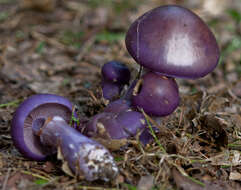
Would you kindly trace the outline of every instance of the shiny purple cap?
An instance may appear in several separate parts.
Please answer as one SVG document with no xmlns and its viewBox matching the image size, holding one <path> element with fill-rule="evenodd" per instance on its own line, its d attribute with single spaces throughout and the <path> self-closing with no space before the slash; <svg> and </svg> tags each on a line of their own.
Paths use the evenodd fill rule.
<svg viewBox="0 0 241 190">
<path fill-rule="evenodd" d="M 158 72 L 166 76 L 185 78 L 193 79 L 203 77 L 213 70 L 218 64 L 220 54 L 218 46 L 215 38 L 208 26 L 201 20 L 201 18 L 189 10 L 179 6 L 173 5 L 169 5 L 167 6 L 163 6 L 150 10 L 136 20 L 130 27 L 127 33 L 125 42 L 128 51 L 138 64 L 150 69 L 154 72 Z"/>
</svg>

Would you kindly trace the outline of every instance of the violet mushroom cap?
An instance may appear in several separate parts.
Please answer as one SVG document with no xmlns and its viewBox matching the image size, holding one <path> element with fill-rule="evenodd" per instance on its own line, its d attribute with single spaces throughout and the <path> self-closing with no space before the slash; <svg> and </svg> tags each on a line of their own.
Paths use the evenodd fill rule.
<svg viewBox="0 0 241 190">
<path fill-rule="evenodd" d="M 85 128 L 84 134 L 91 137 L 102 137 L 106 136 L 106 135 L 112 139 L 126 139 L 137 134 L 137 132 L 142 130 L 145 128 L 146 122 L 144 116 L 140 113 L 135 111 L 129 110 L 124 110 L 123 112 L 117 113 L 106 112 L 100 113 L 94 116 L 87 124 Z"/>
<path fill-rule="evenodd" d="M 119 113 L 126 110 L 130 109 L 131 103 L 131 102 L 125 99 L 120 99 L 116 100 L 112 102 L 111 102 L 104 108 L 103 112 L 109 112 L 118 114 Z"/>
<path fill-rule="evenodd" d="M 136 107 L 141 108 L 148 114 L 155 116 L 165 116 L 170 114 L 176 109 L 179 104 L 179 96 L 178 87 L 175 81 L 175 79 L 166 77 L 156 73 L 150 72 L 144 75 L 139 81 L 136 86 L 133 93 L 132 100 L 132 105 Z"/>
<path fill-rule="evenodd" d="M 101 68 L 102 77 L 106 80 L 119 83 L 122 84 L 128 84 L 130 79 L 130 72 L 127 66 L 126 67 L 123 63 L 116 61 L 110 61 L 103 65 L 102 70 Z"/>
<path fill-rule="evenodd" d="M 125 42 L 128 51 L 138 64 L 167 76 L 193 79 L 203 77 L 213 70 L 218 64 L 220 54 L 216 39 L 206 24 L 202 21 L 200 17 L 187 9 L 176 5 L 167 5 L 158 7 L 147 12 L 136 20 L 130 27 L 127 33 Z"/>
<path fill-rule="evenodd" d="M 34 135 L 32 128 L 34 123 L 32 122 L 38 119 L 45 119 L 49 117 L 57 116 L 61 117 L 68 123 L 71 118 L 72 112 L 72 108 L 73 106 L 70 101 L 63 97 L 57 95 L 49 94 L 38 94 L 30 97 L 23 102 L 19 106 L 14 114 L 11 125 L 11 134 L 13 142 L 16 148 L 26 157 L 37 161 L 41 161 L 45 160 L 48 155 L 53 154 L 53 152 L 46 149 L 39 141 L 38 137 Z"/>
</svg>

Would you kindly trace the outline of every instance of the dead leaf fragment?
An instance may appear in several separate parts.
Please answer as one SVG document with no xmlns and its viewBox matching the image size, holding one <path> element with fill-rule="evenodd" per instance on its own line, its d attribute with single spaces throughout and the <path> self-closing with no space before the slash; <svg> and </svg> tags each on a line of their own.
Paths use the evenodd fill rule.
<svg viewBox="0 0 241 190">
<path fill-rule="evenodd" d="M 109 138 L 105 139 L 101 137 L 100 138 L 96 137 L 92 138 L 95 140 L 106 147 L 108 149 L 112 151 L 119 150 L 120 150 L 120 148 L 126 145 L 127 145 L 128 141 L 127 139 L 111 139 Z"/>
<path fill-rule="evenodd" d="M 184 176 L 175 169 L 172 170 L 173 177 L 175 182 L 178 187 L 179 188 L 183 190 L 219 190 L 231 190 L 233 189 L 227 182 L 219 180 L 211 181 L 205 181 L 203 182 L 203 186 L 196 183 L 190 179 Z"/>
<path fill-rule="evenodd" d="M 21 5 L 22 8 L 27 9 L 36 9 L 42 11 L 53 11 L 56 5 L 56 0 L 40 0 L 42 1 L 36 0 L 22 0 Z"/>
<path fill-rule="evenodd" d="M 138 183 L 138 190 L 151 190 L 154 184 L 154 177 L 152 175 L 148 175 L 146 176 L 142 176 Z"/>
<path fill-rule="evenodd" d="M 235 95 L 239 97 L 241 97 L 241 81 L 239 82 L 234 86 L 232 90 Z"/>
<path fill-rule="evenodd" d="M 239 151 L 233 150 L 230 151 L 228 150 L 224 151 L 223 152 L 218 154 L 213 157 L 209 158 L 211 162 L 212 165 L 220 165 L 221 167 L 221 165 L 225 166 L 223 165 L 232 166 L 236 166 L 241 165 L 241 156 Z"/>
<path fill-rule="evenodd" d="M 52 163 L 48 161 L 43 165 L 43 170 L 48 173 L 50 173 L 54 168 L 54 167 L 53 163 Z"/>
<path fill-rule="evenodd" d="M 178 170 L 174 169 L 173 168 L 172 172 L 174 180 L 178 188 L 185 190 L 201 190 L 203 189 L 202 186 L 197 184 L 181 174 Z"/>
<path fill-rule="evenodd" d="M 225 129 L 226 129 L 228 124 L 227 123 L 224 119 L 218 117 L 213 114 L 208 114 L 201 116 L 200 119 L 203 129 L 207 130 L 207 131 L 209 135 L 209 139 L 210 137 L 213 141 L 214 139 L 214 144 L 216 144 L 219 148 L 219 146 L 226 147 L 228 143 L 228 138 L 227 133 Z"/>
<path fill-rule="evenodd" d="M 241 181 L 241 173 L 237 172 L 231 172 L 229 178 L 231 180 L 236 180 Z"/>
<path fill-rule="evenodd" d="M 228 99 L 226 98 L 213 95 L 208 95 L 210 96 L 205 97 L 203 100 L 202 104 L 201 109 L 200 109 L 202 113 L 209 112 L 213 113 L 222 112 L 226 107 L 230 106 L 230 103 Z"/>
<path fill-rule="evenodd" d="M 228 5 L 229 5 L 229 1 L 227 0 L 211 0 L 213 1 L 208 0 L 204 0 L 203 3 L 203 8 L 205 12 L 213 16 L 221 16 L 219 15 L 223 14 L 224 10 L 227 9 Z"/>
</svg>

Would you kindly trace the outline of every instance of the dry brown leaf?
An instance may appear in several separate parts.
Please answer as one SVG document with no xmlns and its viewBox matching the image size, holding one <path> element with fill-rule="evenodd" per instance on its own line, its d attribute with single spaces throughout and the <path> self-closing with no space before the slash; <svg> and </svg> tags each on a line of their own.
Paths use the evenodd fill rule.
<svg viewBox="0 0 241 190">
<path fill-rule="evenodd" d="M 241 81 L 239 81 L 232 89 L 233 92 L 236 96 L 241 97 Z"/>
<path fill-rule="evenodd" d="M 190 179 L 184 176 L 175 169 L 172 170 L 173 177 L 175 182 L 178 187 L 179 188 L 183 190 L 219 190 L 231 190 L 233 189 L 227 182 L 219 180 L 211 181 L 205 181 L 203 182 L 203 186 L 196 183 Z"/>
<path fill-rule="evenodd" d="M 200 112 L 203 113 L 209 112 L 213 113 L 220 112 L 224 111 L 225 108 L 229 106 L 230 106 L 229 100 L 226 98 L 214 95 L 210 95 L 206 97 L 205 97 L 202 102 L 202 107 L 201 105 Z"/>
<path fill-rule="evenodd" d="M 142 176 L 140 180 L 139 181 L 137 186 L 138 190 L 151 190 L 154 184 L 154 177 L 152 175 L 148 175 L 146 176 Z"/>
<path fill-rule="evenodd" d="M 35 9 L 43 11 L 53 11 L 56 5 L 56 0 L 40 0 L 42 1 L 38 0 L 22 0 L 20 3 L 21 7 L 25 9 Z"/>
<path fill-rule="evenodd" d="M 120 150 L 121 147 L 125 146 L 128 142 L 128 140 L 126 139 L 111 139 L 105 138 L 107 139 L 100 137 L 102 138 L 93 137 L 95 138 L 91 138 L 95 140 L 106 147 L 108 149 L 112 151 L 119 150 Z"/>
<path fill-rule="evenodd" d="M 229 176 L 229 179 L 232 180 L 236 180 L 241 181 L 241 173 L 237 172 L 231 172 Z"/>
<path fill-rule="evenodd" d="M 201 116 L 199 119 L 201 123 L 203 129 L 207 131 L 209 135 L 209 138 L 214 141 L 214 145 L 215 143 L 218 147 L 223 146 L 221 147 L 226 147 L 228 143 L 228 138 L 226 130 L 228 124 L 227 123 L 224 119 L 218 117 L 213 114 L 208 114 Z"/>
<path fill-rule="evenodd" d="M 175 182 L 177 186 L 179 189 L 188 190 L 201 190 L 203 189 L 202 186 L 197 184 L 181 174 L 179 171 L 174 168 L 172 170 L 172 174 Z"/>
<path fill-rule="evenodd" d="M 223 152 L 216 155 L 208 159 L 209 160 L 210 160 L 212 165 L 227 166 L 237 166 L 241 165 L 241 156 L 239 151 L 233 150 L 227 150 L 223 151 Z"/>
</svg>

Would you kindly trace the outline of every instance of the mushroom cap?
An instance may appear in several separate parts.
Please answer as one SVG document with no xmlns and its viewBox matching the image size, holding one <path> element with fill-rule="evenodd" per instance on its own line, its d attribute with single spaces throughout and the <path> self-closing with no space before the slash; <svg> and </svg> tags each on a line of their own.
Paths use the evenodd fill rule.
<svg viewBox="0 0 241 190">
<path fill-rule="evenodd" d="M 185 8 L 174 5 L 166 5 L 168 6 L 163 6 L 150 10 L 136 20 L 130 27 L 127 33 L 125 42 L 128 51 L 138 64 L 150 69 L 154 72 L 158 72 L 167 76 L 193 79 L 203 77 L 213 70 L 218 63 L 220 52 L 216 40 L 214 36 L 206 24 L 202 21 L 200 17 Z"/>
<path fill-rule="evenodd" d="M 121 112 L 117 113 L 107 112 L 103 112 L 96 115 L 87 123 L 84 133 L 85 134 L 90 137 L 102 137 L 106 135 L 110 137 L 112 139 L 126 139 L 137 134 L 138 131 L 140 131 L 145 128 L 145 124 L 146 125 L 144 116 L 139 112 L 130 110 L 124 110 Z"/>
<path fill-rule="evenodd" d="M 119 99 L 117 100 L 116 100 L 112 102 L 111 102 L 104 108 L 103 112 L 109 112 L 118 114 L 119 113 L 126 110 L 130 109 L 130 103 L 131 105 L 130 101 L 123 99 Z"/>
<path fill-rule="evenodd" d="M 54 153 L 45 147 L 41 145 L 41 144 L 37 136 L 34 135 L 33 128 L 34 122 L 38 119 L 46 119 L 55 116 L 59 116 L 63 118 L 66 122 L 70 122 L 72 111 L 72 105 L 70 101 L 63 97 L 57 95 L 49 94 L 38 94 L 30 97 L 23 102 L 19 106 L 14 114 L 11 125 L 11 134 L 13 142 L 15 146 L 25 157 L 39 161 L 45 160 L 48 154 L 49 155 Z"/>
<path fill-rule="evenodd" d="M 138 82 L 133 93 L 132 100 L 132 104 L 133 106 L 141 108 L 147 113 L 154 116 L 165 116 L 170 114 L 176 109 L 179 104 L 179 96 L 178 87 L 176 82 L 175 79 L 166 77 L 156 73 L 150 72 L 142 76 L 140 80 L 141 83 Z"/>
<path fill-rule="evenodd" d="M 122 63 L 118 61 L 110 61 L 103 65 L 101 72 L 104 79 L 110 81 L 122 84 L 128 84 L 130 79 L 130 72 L 128 67 Z"/>
</svg>

